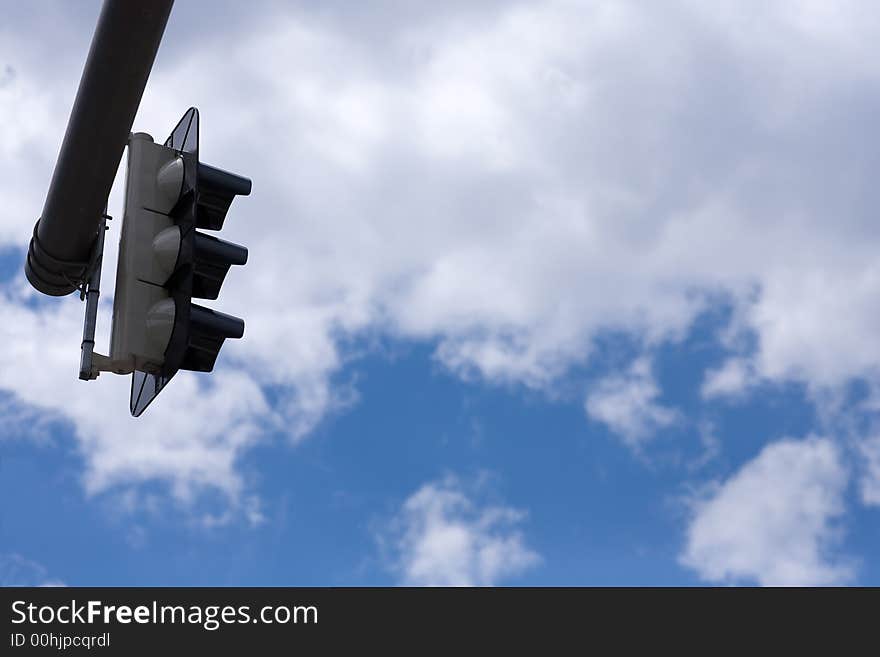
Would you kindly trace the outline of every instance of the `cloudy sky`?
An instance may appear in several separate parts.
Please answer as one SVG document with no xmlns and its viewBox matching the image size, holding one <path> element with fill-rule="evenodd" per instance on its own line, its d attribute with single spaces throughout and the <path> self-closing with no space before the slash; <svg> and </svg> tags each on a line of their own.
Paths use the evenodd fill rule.
<svg viewBox="0 0 880 657">
<path fill-rule="evenodd" d="M 88 384 L 77 379 L 83 307 L 75 296 L 49 299 L 32 291 L 21 273 L 25 250 L 48 185 L 101 3 L 3 0 L 0 27 L 0 450 L 0 583 L 96 585 L 683 584 L 880 584 L 880 226 L 876 118 L 880 109 L 880 7 L 864 1 L 774 0 L 346 2 L 205 2 L 178 0 L 133 128 L 163 139 L 190 104 L 202 110 L 202 159 L 253 178 L 253 194 L 234 203 L 222 236 L 250 247 L 249 264 L 231 272 L 215 307 L 247 319 L 245 339 L 226 344 L 213 375 L 178 375 L 140 420 L 128 417 L 128 379 L 107 374 Z M 119 221 L 108 236 L 98 348 L 107 351 Z M 110 199 L 110 213 L 120 217 L 123 168 Z"/>
</svg>

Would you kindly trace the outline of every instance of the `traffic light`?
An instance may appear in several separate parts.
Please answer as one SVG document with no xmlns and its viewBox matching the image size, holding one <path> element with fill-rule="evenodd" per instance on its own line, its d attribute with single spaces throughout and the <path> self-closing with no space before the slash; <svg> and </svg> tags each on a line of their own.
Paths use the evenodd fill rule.
<svg viewBox="0 0 880 657">
<path fill-rule="evenodd" d="M 192 303 L 195 299 L 216 299 L 230 266 L 246 264 L 248 249 L 195 230 L 220 230 L 234 196 L 251 194 L 251 180 L 199 162 L 198 110 L 189 109 L 163 146 L 156 144 L 148 134 L 138 133 L 130 136 L 125 198 L 111 336 L 111 362 L 127 364 L 119 371 L 133 371 L 130 411 L 138 417 L 178 370 L 211 372 L 224 341 L 244 336 L 244 320 Z"/>
</svg>

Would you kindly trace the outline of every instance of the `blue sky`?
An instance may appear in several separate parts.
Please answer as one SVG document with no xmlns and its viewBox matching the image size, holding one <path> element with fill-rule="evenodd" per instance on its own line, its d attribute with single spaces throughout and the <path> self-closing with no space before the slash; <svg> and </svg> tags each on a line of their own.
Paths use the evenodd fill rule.
<svg viewBox="0 0 880 657">
<path fill-rule="evenodd" d="M 363 3 L 355 10 L 347 3 L 212 3 L 209 29 L 194 40 L 189 31 L 205 5 L 178 2 L 134 126 L 162 140 L 188 105 L 201 107 L 203 159 L 253 178 L 254 194 L 233 204 L 223 236 L 250 247 L 249 264 L 230 273 L 216 308 L 246 318 L 245 339 L 225 345 L 212 376 L 179 375 L 141 419 L 128 418 L 128 379 L 107 375 L 87 384 L 76 379 L 82 305 L 74 298 L 39 298 L 20 270 L 33 222 L 40 210 L 100 4 L 44 1 L 8 9 L 0 35 L 0 191 L 7 201 L 0 210 L 0 338 L 7 347 L 0 378 L 0 584 L 275 585 L 516 584 L 528 585 L 879 584 L 880 354 L 880 282 L 876 262 L 874 149 L 868 140 L 880 95 L 874 51 L 880 13 L 859 2 L 607 2 Z M 108 342 L 119 221 L 109 236 L 97 349 Z M 121 218 L 122 167 L 110 199 L 110 213 Z"/>
</svg>

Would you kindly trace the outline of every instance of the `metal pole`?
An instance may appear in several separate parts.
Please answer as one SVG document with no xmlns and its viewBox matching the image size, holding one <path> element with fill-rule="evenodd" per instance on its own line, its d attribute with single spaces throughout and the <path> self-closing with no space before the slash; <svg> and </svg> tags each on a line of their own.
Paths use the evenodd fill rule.
<svg viewBox="0 0 880 657">
<path fill-rule="evenodd" d="M 106 213 L 106 207 L 99 225 L 96 246 L 96 256 L 86 288 L 82 293 L 86 300 L 86 307 L 82 341 L 81 346 L 81 360 L 79 378 L 83 380 L 89 380 L 97 377 L 97 371 L 93 367 L 93 360 L 97 315 L 100 292 L 100 285 L 104 247 L 105 235 L 107 228 L 106 223 L 110 218 Z"/>
<path fill-rule="evenodd" d="M 28 253 L 25 271 L 28 280 L 38 291 L 55 296 L 67 295 L 85 284 L 94 251 L 98 225 L 108 196 L 173 4 L 173 0 L 105 0 L 82 75 L 41 217 L 36 224 Z"/>
</svg>

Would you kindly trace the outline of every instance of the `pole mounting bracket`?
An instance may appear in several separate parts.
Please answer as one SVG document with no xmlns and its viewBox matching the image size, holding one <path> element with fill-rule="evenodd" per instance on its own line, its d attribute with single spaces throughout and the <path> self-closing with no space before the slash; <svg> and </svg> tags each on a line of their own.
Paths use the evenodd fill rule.
<svg viewBox="0 0 880 657">
<path fill-rule="evenodd" d="M 106 206 L 100 220 L 96 238 L 88 266 L 82 283 L 79 287 L 80 293 L 80 299 L 86 301 L 83 334 L 81 345 L 81 357 L 79 377 L 82 381 L 96 379 L 100 370 L 95 367 L 99 354 L 94 354 L 95 336 L 99 296 L 105 237 L 105 233 L 108 229 L 107 222 L 113 219 L 106 213 Z"/>
</svg>

